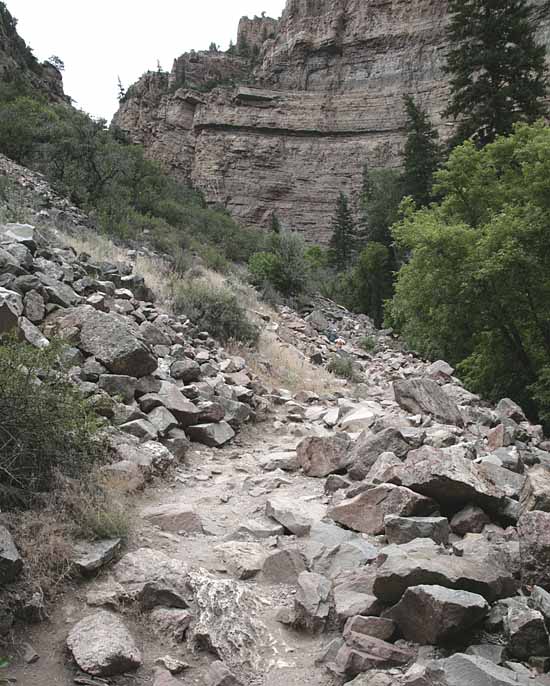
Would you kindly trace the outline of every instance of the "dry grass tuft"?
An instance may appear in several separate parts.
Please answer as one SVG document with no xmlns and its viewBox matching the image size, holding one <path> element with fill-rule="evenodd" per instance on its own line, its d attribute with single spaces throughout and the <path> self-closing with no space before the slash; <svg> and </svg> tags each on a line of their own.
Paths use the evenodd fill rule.
<svg viewBox="0 0 550 686">
<path fill-rule="evenodd" d="M 47 496 L 46 500 L 34 509 L 2 515 L 25 562 L 22 574 L 16 585 L 29 597 L 36 593 L 48 601 L 54 600 L 63 590 L 64 584 L 74 573 L 72 562 L 75 544 L 79 541 L 119 537 L 125 539 L 131 534 L 131 515 L 127 498 L 120 488 L 119 482 L 103 475 L 95 471 L 83 480 L 70 480 L 60 477 L 59 485 Z"/>
<path fill-rule="evenodd" d="M 303 390 L 314 392 L 320 395 L 331 393 L 342 386 L 337 379 L 323 368 L 313 365 L 298 349 L 284 342 L 273 332 L 262 332 L 257 349 L 252 349 L 237 345 L 230 346 L 230 353 L 242 356 L 246 361 L 249 368 L 266 385 L 275 388 L 284 388 L 294 393 Z"/>
</svg>

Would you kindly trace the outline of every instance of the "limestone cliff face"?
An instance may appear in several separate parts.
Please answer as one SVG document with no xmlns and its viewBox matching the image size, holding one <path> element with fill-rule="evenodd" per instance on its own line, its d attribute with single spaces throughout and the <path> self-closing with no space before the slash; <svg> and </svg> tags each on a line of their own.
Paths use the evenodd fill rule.
<svg viewBox="0 0 550 686">
<path fill-rule="evenodd" d="M 403 95 L 411 93 L 428 112 L 444 138 L 452 129 L 443 118 L 448 89 L 443 69 L 446 51 L 447 4 L 445 0 L 289 0 L 279 22 L 262 18 L 240 20 L 239 37 L 249 48 L 261 44 L 257 59 L 215 53 L 199 53 L 192 56 L 199 64 L 191 81 L 170 74 L 168 89 L 159 76 L 147 74 L 132 89 L 114 121 L 147 147 L 151 156 L 162 161 L 181 178 L 193 182 L 211 202 L 219 202 L 246 225 L 266 227 L 275 212 L 284 227 L 300 230 L 311 240 L 326 242 L 330 234 L 330 222 L 338 192 L 345 191 L 356 205 L 365 162 L 374 167 L 399 165 L 404 141 Z M 208 77 L 213 61 L 218 62 L 220 87 L 209 90 L 217 81 Z M 548 25 L 542 22 L 540 38 L 549 44 Z M 175 62 L 189 62 L 187 54 Z"/>
<path fill-rule="evenodd" d="M 54 102 L 69 102 L 63 91 L 62 75 L 58 69 L 48 62 L 42 64 L 37 61 L 23 39 L 19 36 L 16 29 L 17 23 L 4 4 L 0 1 L 0 84 L 17 84 L 19 89 L 24 85 L 33 91 L 39 93 Z"/>
</svg>

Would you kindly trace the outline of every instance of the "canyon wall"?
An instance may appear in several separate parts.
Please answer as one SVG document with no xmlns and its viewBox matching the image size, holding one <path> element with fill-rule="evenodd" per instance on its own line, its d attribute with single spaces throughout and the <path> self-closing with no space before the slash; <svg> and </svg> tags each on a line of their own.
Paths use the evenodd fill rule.
<svg viewBox="0 0 550 686">
<path fill-rule="evenodd" d="M 453 129 L 443 116 L 449 90 L 443 69 L 446 59 L 447 4 L 445 0 L 289 0 L 279 21 L 259 17 L 240 20 L 238 43 L 247 45 L 247 55 L 205 52 L 186 54 L 177 60 L 170 77 L 149 73 L 131 88 L 114 121 L 147 147 L 150 156 L 163 162 L 176 176 L 201 188 L 208 201 L 222 204 L 245 225 L 266 227 L 275 212 L 283 227 L 302 231 L 308 240 L 326 243 L 330 235 L 330 224 L 338 192 L 346 192 L 356 210 L 364 166 L 377 167 L 399 166 L 404 142 L 403 95 L 410 94 L 427 110 L 444 139 Z M 548 23 L 540 22 L 540 39 L 550 44 Z"/>
</svg>

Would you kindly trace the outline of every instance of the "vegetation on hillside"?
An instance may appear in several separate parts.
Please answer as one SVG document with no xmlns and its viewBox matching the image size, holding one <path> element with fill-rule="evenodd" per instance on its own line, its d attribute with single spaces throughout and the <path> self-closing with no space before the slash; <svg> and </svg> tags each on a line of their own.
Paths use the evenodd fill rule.
<svg viewBox="0 0 550 686">
<path fill-rule="evenodd" d="M 208 265 L 221 270 L 227 269 L 230 262 L 244 262 L 262 246 L 262 234 L 238 226 L 224 210 L 208 207 L 199 193 L 175 181 L 164 172 L 158 164 L 146 158 L 142 147 L 130 144 L 121 131 L 107 127 L 105 121 L 94 120 L 84 113 L 66 105 L 52 105 L 37 97 L 25 96 L 3 97 L 0 106 L 0 151 L 21 164 L 42 172 L 57 190 L 91 215 L 96 221 L 99 229 L 117 238 L 145 240 L 174 259 L 175 265 L 190 266 L 186 255 L 197 252 Z"/>
<path fill-rule="evenodd" d="M 480 151 L 469 141 L 455 149 L 443 169 L 436 174 L 436 191 L 442 195 L 441 202 L 417 210 L 409 199 L 403 207 L 403 219 L 393 227 L 393 234 L 400 249 L 410 257 L 397 276 L 395 297 L 389 308 L 391 322 L 417 350 L 431 357 L 441 357 L 459 365 L 460 372 L 471 388 L 494 400 L 508 395 L 521 402 L 533 415 L 537 410 L 542 418 L 550 421 L 550 394 L 547 383 L 550 373 L 550 253 L 548 249 L 550 218 L 550 129 L 542 122 L 533 126 L 518 125 L 511 137 L 500 137 Z"/>
</svg>

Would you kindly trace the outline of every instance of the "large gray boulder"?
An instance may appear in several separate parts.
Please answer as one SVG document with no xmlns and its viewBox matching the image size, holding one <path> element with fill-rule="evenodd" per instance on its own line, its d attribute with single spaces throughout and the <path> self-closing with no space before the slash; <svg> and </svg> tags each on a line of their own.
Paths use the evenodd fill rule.
<svg viewBox="0 0 550 686">
<path fill-rule="evenodd" d="M 518 603 L 510 605 L 507 615 L 504 619 L 504 625 L 508 640 L 508 651 L 515 659 L 526 660 L 532 656 L 550 656 L 550 642 L 543 615 L 537 610 L 523 606 Z"/>
<path fill-rule="evenodd" d="M 186 432 L 189 438 L 193 441 L 198 442 L 206 446 L 220 448 L 234 438 L 235 432 L 227 422 L 223 421 L 217 423 L 200 424 L 187 427 Z"/>
<path fill-rule="evenodd" d="M 387 515 L 384 521 L 386 538 L 390 544 L 404 544 L 419 538 L 428 538 L 439 544 L 447 545 L 449 538 L 450 530 L 447 518 L 441 517 L 406 517 L 395 515 Z"/>
<path fill-rule="evenodd" d="M 23 312 L 23 302 L 21 296 L 16 292 L 0 287 L 0 334 L 6 333 L 12 330 L 17 326 L 19 318 Z"/>
<path fill-rule="evenodd" d="M 137 669 L 142 663 L 141 654 L 130 633 L 122 621 L 115 615 L 106 611 L 100 611 L 83 619 L 72 628 L 67 639 L 67 645 L 80 669 L 93 676 L 102 677 L 116 676 Z"/>
<path fill-rule="evenodd" d="M 499 666 L 488 660 L 481 657 L 458 653 L 449 658 L 428 663 L 424 679 L 421 683 L 424 686 L 517 686 L 522 683 L 516 672 Z M 533 679 L 523 682 L 532 686 L 541 686 L 541 682 Z"/>
<path fill-rule="evenodd" d="M 543 464 L 535 466 L 528 472 L 521 491 L 520 498 L 520 512 L 525 512 L 535 510 L 550 512 L 550 466 Z"/>
<path fill-rule="evenodd" d="M 333 473 L 341 471 L 347 467 L 349 460 L 348 455 L 351 441 L 347 435 L 342 433 L 333 435 L 328 437 L 307 437 L 300 442 L 296 449 L 298 460 L 305 474 L 311 477 L 325 477 Z"/>
<path fill-rule="evenodd" d="M 376 572 L 373 588 L 374 595 L 384 602 L 390 604 L 397 603 L 408 587 L 422 585 L 439 585 L 450 589 L 463 590 L 478 594 L 490 601 L 513 594 L 516 589 L 516 584 L 511 570 L 501 567 L 496 560 L 473 558 L 466 556 L 459 557 L 449 554 L 429 539 L 418 539 L 404 545 L 393 545 L 383 549 L 379 557 L 380 564 Z"/>
<path fill-rule="evenodd" d="M 550 513 L 539 511 L 531 511 L 523 514 L 518 521 L 518 531 L 520 547 L 521 571 L 523 585 L 537 585 L 550 592 Z"/>
<path fill-rule="evenodd" d="M 506 495 L 484 472 L 479 465 L 452 452 L 448 452 L 427 446 L 410 452 L 397 476 L 392 480 L 416 492 L 434 499 L 447 509 L 456 509 L 472 502 L 485 509 L 497 510 L 503 505 Z"/>
<path fill-rule="evenodd" d="M 469 630 L 483 619 L 489 608 L 487 601 L 480 595 L 465 591 L 449 589 L 438 585 L 419 585 L 407 589 L 399 602 L 385 615 L 395 622 L 406 639 L 421 644 L 436 644 L 444 642 Z"/>
<path fill-rule="evenodd" d="M 330 600 L 331 592 L 331 582 L 326 578 L 318 574 L 307 572 L 302 572 L 299 576 L 297 582 L 297 592 L 295 598 L 295 626 L 313 633 L 319 633 L 324 630 L 328 620 L 331 604 Z"/>
<path fill-rule="evenodd" d="M 375 535 L 384 533 L 385 527 L 385 516 L 393 514 L 402 516 L 430 514 L 437 509 L 436 503 L 430 499 L 413 492 L 412 490 L 390 484 L 384 484 L 359 494 L 353 498 L 343 501 L 330 509 L 328 515 L 332 520 L 349 528 L 363 533 Z"/>
<path fill-rule="evenodd" d="M 186 398 L 175 384 L 168 381 L 162 381 L 158 392 L 145 394 L 139 400 L 140 406 L 143 411 L 148 413 L 156 407 L 161 406 L 165 407 L 178 421 L 182 426 L 186 427 L 198 423 L 201 414 L 201 410 Z"/>
<path fill-rule="evenodd" d="M 442 423 L 463 426 L 464 420 L 457 405 L 436 382 L 429 378 L 414 378 L 412 379 L 394 381 L 393 386 L 396 401 L 403 409 L 412 414 L 429 414 Z"/>
<path fill-rule="evenodd" d="M 364 479 L 380 455 L 384 453 L 392 453 L 400 459 L 404 459 L 411 448 L 410 444 L 406 441 L 399 430 L 392 428 L 388 428 L 374 434 L 369 431 L 363 432 L 352 447 L 349 457 L 349 473 L 352 478 L 358 480 Z"/>
<path fill-rule="evenodd" d="M 0 587 L 14 580 L 22 570 L 23 566 L 23 562 L 10 533 L 5 527 L 0 526 Z"/>
<path fill-rule="evenodd" d="M 54 325 L 61 336 L 67 331 L 71 332 L 77 329 L 80 347 L 83 351 L 93 356 L 113 374 L 125 375 L 139 378 L 150 374 L 157 369 L 157 360 L 146 344 L 137 326 L 129 318 L 113 313 L 106 313 L 98 311 L 87 304 L 79 307 L 67 310 L 54 319 Z"/>
</svg>

